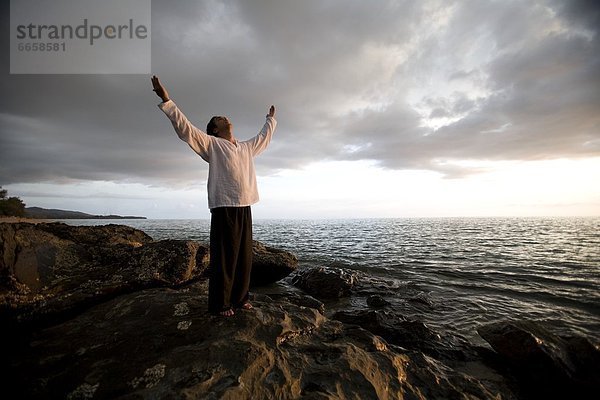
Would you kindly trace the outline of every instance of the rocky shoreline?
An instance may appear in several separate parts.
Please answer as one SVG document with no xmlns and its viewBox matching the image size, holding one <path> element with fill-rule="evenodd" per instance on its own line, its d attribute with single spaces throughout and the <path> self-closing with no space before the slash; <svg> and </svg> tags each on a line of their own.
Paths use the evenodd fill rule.
<svg viewBox="0 0 600 400">
<path fill-rule="evenodd" d="M 25 217 L 5 216 L 0 216 L 0 223 L 35 223 L 33 224 L 40 223 L 50 223 L 55 221 L 53 220 L 41 219 Z"/>
<path fill-rule="evenodd" d="M 369 288 L 364 285 L 365 278 L 338 265 L 308 268 L 299 265 L 295 255 L 254 242 L 253 274 L 254 310 L 241 310 L 232 318 L 215 317 L 206 313 L 208 248 L 203 242 L 176 240 L 155 241 L 143 232 L 126 226 L 75 227 L 59 223 L 0 223 L 0 318 L 7 334 L 2 351 L 7 356 L 9 371 L 5 376 L 7 392 L 18 394 L 15 398 L 120 399 L 222 398 L 227 399 L 403 399 L 486 399 L 597 398 L 600 391 L 600 348 L 586 338 L 557 336 L 541 324 L 531 321 L 506 321 L 482 326 L 477 332 L 490 346 L 475 345 L 461 336 L 433 330 L 404 310 L 391 307 L 385 298 L 387 287 Z M 367 297 L 368 309 L 327 309 L 331 301 L 351 300 L 358 293 Z M 407 307 L 430 307 L 427 298 L 408 291 Z"/>
</svg>

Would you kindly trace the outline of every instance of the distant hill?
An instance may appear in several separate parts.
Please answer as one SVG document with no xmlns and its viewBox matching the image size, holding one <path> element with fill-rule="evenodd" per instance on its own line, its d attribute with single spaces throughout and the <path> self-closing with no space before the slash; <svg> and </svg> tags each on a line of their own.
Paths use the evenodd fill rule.
<svg viewBox="0 0 600 400">
<path fill-rule="evenodd" d="M 46 209 L 38 207 L 25 207 L 25 216 L 29 218 L 46 219 L 146 219 L 146 217 L 134 216 L 103 215 L 94 215 L 76 211 L 71 211 L 55 209 Z"/>
</svg>

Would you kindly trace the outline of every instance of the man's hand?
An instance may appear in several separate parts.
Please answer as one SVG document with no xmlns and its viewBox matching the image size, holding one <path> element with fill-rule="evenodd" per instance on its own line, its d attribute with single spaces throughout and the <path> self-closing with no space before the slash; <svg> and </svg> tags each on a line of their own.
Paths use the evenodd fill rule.
<svg viewBox="0 0 600 400">
<path fill-rule="evenodd" d="M 275 115 L 275 108 L 272 104 L 267 115 L 267 117 L 274 117 Z"/>
<path fill-rule="evenodd" d="M 153 86 L 153 91 L 161 98 L 163 102 L 165 102 L 169 100 L 169 96 L 167 91 L 164 87 L 160 82 L 158 77 L 154 74 L 151 79 Z"/>
</svg>

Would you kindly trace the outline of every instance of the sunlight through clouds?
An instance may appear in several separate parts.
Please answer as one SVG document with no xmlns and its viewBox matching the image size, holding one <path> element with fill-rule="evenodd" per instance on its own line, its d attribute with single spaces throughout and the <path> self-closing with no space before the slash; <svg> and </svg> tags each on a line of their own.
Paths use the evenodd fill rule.
<svg viewBox="0 0 600 400">
<path fill-rule="evenodd" d="M 379 168 L 375 162 L 325 162 L 313 164 L 301 170 L 285 171 L 275 176 L 261 179 L 260 183 L 266 200 L 256 207 L 261 214 L 268 215 L 269 204 L 279 204 L 279 217 L 321 218 L 351 216 L 355 217 L 460 216 L 536 216 L 561 215 L 598 215 L 600 211 L 600 187 L 590 188 L 589 182 L 600 181 L 600 158 L 585 160 L 563 160 L 528 162 L 481 162 L 469 166 L 479 168 L 486 172 L 464 179 L 445 179 L 438 174 L 427 171 L 396 171 Z M 286 206 L 295 212 L 285 215 Z"/>
<path fill-rule="evenodd" d="M 597 71 L 600 61 L 599 8 L 596 2 L 547 0 L 519 1 L 470 0 L 452 1 L 430 0 L 407 2 L 318 0 L 264 2 L 211 0 L 166 2 L 152 1 L 152 67 L 182 111 L 202 130 L 212 115 L 228 115 L 239 140 L 250 139 L 261 128 L 268 105 L 276 104 L 278 127 L 269 149 L 256 159 L 261 201 L 255 208 L 262 217 L 301 217 L 505 215 L 600 215 L 598 160 L 600 156 L 600 77 Z M 156 217 L 207 218 L 206 183 L 208 166 L 179 139 L 159 109 L 147 75 L 11 75 L 4 64 L 0 88 L 6 95 L 0 106 L 0 185 L 30 205 L 74 209 L 92 213 L 118 212 Z M 8 2 L 1 13 L 3 25 L 8 26 Z"/>
</svg>

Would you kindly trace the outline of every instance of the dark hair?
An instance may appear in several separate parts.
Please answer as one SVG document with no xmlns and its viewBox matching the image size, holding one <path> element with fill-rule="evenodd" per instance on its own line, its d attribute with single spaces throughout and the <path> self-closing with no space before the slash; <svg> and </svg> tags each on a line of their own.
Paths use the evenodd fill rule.
<svg viewBox="0 0 600 400">
<path fill-rule="evenodd" d="M 213 131 L 216 129 L 216 125 L 215 120 L 218 116 L 213 116 L 207 125 L 207 129 L 206 133 L 209 135 L 215 136 L 219 136 Z"/>
</svg>

